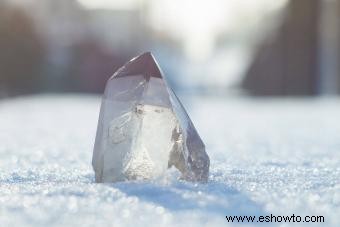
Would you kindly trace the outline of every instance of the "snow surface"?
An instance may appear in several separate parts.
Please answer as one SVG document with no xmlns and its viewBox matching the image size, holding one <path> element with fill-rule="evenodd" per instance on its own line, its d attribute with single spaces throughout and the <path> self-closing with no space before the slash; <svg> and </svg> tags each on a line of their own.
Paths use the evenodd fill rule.
<svg viewBox="0 0 340 227">
<path fill-rule="evenodd" d="M 311 223 L 309 226 L 340 226 L 340 99 L 285 99 L 205 98 L 183 99 L 193 121 L 206 144 L 211 161 L 210 175 L 208 184 L 197 184 L 179 181 L 177 170 L 171 170 L 165 175 L 151 182 L 128 182 L 109 184 L 95 184 L 91 161 L 100 102 L 100 98 L 95 96 L 66 95 L 60 96 L 45 95 L 4 100 L 0 101 L 0 226 L 187 226 L 229 226 L 236 225 L 226 222 L 225 215 L 324 215 L 326 223 Z M 282 227 L 290 224 L 281 223 Z"/>
</svg>

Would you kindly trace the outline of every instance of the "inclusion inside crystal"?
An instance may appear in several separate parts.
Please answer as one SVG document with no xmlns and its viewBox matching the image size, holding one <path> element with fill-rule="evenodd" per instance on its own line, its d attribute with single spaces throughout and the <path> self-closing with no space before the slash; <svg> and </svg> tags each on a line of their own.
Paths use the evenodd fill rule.
<svg viewBox="0 0 340 227">
<path fill-rule="evenodd" d="M 177 121 L 172 111 L 168 108 L 149 105 L 138 105 L 134 114 L 136 114 L 138 122 L 137 136 L 132 144 L 131 155 L 127 160 L 124 171 L 129 178 L 134 179 L 147 179 L 151 177 L 156 177 L 162 174 L 168 167 L 168 161 L 170 152 L 175 142 L 171 140 L 173 131 L 178 127 Z"/>
<path fill-rule="evenodd" d="M 119 99 L 130 97 L 136 97 L 135 101 L 127 111 L 122 111 L 121 115 L 115 114 L 115 109 L 112 110 L 112 114 L 117 116 L 108 122 L 108 139 L 104 142 L 105 154 L 104 166 L 110 167 L 103 170 L 108 172 L 101 176 L 103 181 L 114 181 L 128 179 L 128 180 L 139 179 L 147 179 L 157 177 L 164 173 L 169 165 L 170 152 L 174 149 L 176 140 L 172 139 L 174 132 L 179 131 L 179 123 L 173 111 L 170 106 L 169 96 L 162 80 L 158 78 L 152 78 L 146 83 L 144 77 L 138 76 L 132 76 L 130 85 L 135 84 L 134 88 L 124 92 L 117 92 L 115 96 L 118 101 L 104 99 L 104 102 L 108 105 L 113 105 L 118 106 L 125 105 Z M 116 172 L 123 172 L 118 177 Z M 114 166 L 119 167 L 119 171 L 115 168 L 111 168 Z M 137 92 L 141 96 L 135 96 Z M 141 81 L 137 82 L 138 77 Z M 119 78 L 117 80 L 124 80 Z"/>
</svg>

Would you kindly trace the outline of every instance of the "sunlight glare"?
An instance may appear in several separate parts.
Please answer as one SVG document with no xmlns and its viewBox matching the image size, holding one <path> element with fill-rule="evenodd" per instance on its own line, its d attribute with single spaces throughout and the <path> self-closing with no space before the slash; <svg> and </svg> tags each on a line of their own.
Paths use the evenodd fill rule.
<svg viewBox="0 0 340 227">
<path fill-rule="evenodd" d="M 138 4 L 139 0 L 78 0 L 78 2 L 86 8 L 91 9 L 130 9 L 135 8 Z"/>
</svg>

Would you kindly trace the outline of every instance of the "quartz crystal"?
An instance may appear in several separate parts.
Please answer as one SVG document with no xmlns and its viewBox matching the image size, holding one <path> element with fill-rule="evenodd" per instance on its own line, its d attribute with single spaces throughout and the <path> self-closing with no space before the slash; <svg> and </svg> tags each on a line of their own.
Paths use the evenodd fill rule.
<svg viewBox="0 0 340 227">
<path fill-rule="evenodd" d="M 147 52 L 131 60 L 122 67 L 108 80 L 102 100 L 92 162 L 95 173 L 95 182 L 111 182 L 141 179 L 153 179 L 159 177 L 169 168 L 173 166 L 181 172 L 181 178 L 190 181 L 208 181 L 210 159 L 205 151 L 205 146 L 195 128 L 183 106 L 173 91 L 168 85 L 159 67 L 151 53 Z"/>
</svg>

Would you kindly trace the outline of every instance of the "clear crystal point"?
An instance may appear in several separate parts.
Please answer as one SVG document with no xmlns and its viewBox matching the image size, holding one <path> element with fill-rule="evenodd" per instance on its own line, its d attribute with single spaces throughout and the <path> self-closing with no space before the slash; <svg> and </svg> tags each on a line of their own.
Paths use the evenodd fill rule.
<svg viewBox="0 0 340 227">
<path fill-rule="evenodd" d="M 168 168 L 175 166 L 181 173 L 183 179 L 194 181 L 208 181 L 209 167 L 210 162 L 203 143 L 183 106 L 173 91 L 167 84 L 157 63 L 151 53 L 147 52 L 131 60 L 121 68 L 108 80 L 103 97 L 100 112 L 96 138 L 93 154 L 92 164 L 94 169 L 96 182 L 112 182 L 139 179 L 152 179 L 162 175 Z"/>
</svg>

